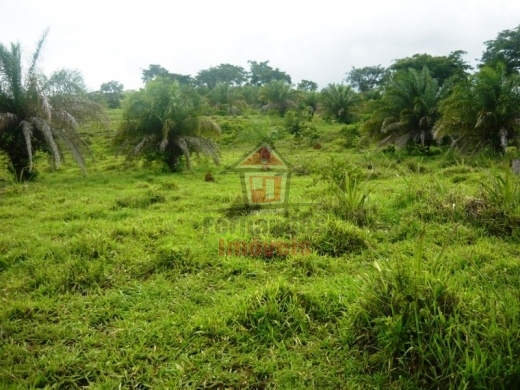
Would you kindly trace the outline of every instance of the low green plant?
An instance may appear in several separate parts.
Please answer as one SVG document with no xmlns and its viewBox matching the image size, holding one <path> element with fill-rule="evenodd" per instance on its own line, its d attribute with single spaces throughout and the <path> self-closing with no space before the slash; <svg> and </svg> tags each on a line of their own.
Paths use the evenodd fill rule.
<svg viewBox="0 0 520 390">
<path fill-rule="evenodd" d="M 519 181 L 510 170 L 506 170 L 503 175 L 499 174 L 490 174 L 489 179 L 489 183 L 481 182 L 481 185 L 483 190 L 484 196 L 489 203 L 505 212 L 513 212 L 517 211 L 520 205 L 520 186 Z"/>
<path fill-rule="evenodd" d="M 324 204 L 326 209 L 331 211 L 339 217 L 353 222 L 361 226 L 371 223 L 374 217 L 373 210 L 368 203 L 369 196 L 365 188 L 361 185 L 362 177 L 361 171 L 358 167 L 349 165 L 339 165 L 335 160 L 331 160 L 327 170 L 322 171 L 318 180 L 325 181 L 325 191 L 328 196 Z"/>
<path fill-rule="evenodd" d="M 387 386 L 393 382 L 424 389 L 452 388 L 499 388 L 504 389 L 516 387 L 520 380 L 515 368 L 514 357 L 519 351 L 515 344 L 519 334 L 500 329 L 500 322 L 511 317 L 511 312 L 501 305 L 483 306 L 466 293 L 449 282 L 449 270 L 445 270 L 441 260 L 447 241 L 436 256 L 429 264 L 425 258 L 424 231 L 419 236 L 417 249 L 413 258 L 403 258 L 388 262 L 375 262 L 375 273 L 367 274 L 358 300 L 351 306 L 350 325 L 353 332 L 351 345 L 364 363 L 364 370 L 371 375 L 383 375 Z M 497 357 L 496 352 L 499 344 L 509 345 L 509 356 Z M 503 372 L 500 383 L 493 379 L 497 372 Z M 497 295 L 499 302 L 509 298 Z"/>
</svg>

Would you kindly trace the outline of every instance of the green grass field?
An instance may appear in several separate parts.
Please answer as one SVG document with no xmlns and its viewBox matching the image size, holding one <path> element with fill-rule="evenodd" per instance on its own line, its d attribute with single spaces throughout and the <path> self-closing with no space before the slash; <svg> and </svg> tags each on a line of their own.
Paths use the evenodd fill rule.
<svg viewBox="0 0 520 390">
<path fill-rule="evenodd" d="M 121 113 L 114 109 L 109 128 L 92 126 L 81 131 L 93 151 L 86 176 L 68 158 L 64 167 L 53 173 L 44 155 L 36 161 L 41 174 L 35 182 L 17 183 L 3 170 L 0 174 L 0 388 L 86 388 L 99 389 L 234 388 L 449 389 L 520 388 L 520 194 L 518 177 L 509 174 L 513 149 L 503 159 L 480 156 L 465 157 L 436 148 L 430 156 L 374 148 L 361 139 L 346 141 L 343 126 L 317 121 L 320 149 L 284 133 L 278 118 L 250 117 L 216 117 L 225 131 L 221 141 L 222 167 L 215 167 L 205 158 L 197 159 L 192 172 L 170 174 L 154 163 L 126 162 L 109 145 Z M 294 205 L 284 213 L 243 215 L 227 211 L 242 194 L 237 173 L 218 173 L 253 147 L 260 133 L 247 130 L 266 127 L 278 128 L 277 150 L 294 166 L 289 197 Z M 218 256 L 219 241 L 308 242 L 313 253 L 265 256 Z M 214 183 L 203 180 L 208 171 L 215 177 Z M 343 191 L 331 191 L 331 182 L 338 183 Z"/>
</svg>

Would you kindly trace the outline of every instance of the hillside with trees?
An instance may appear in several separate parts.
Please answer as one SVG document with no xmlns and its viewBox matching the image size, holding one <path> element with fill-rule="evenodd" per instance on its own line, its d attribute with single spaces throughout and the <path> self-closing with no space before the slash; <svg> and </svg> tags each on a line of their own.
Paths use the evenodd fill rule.
<svg viewBox="0 0 520 390">
<path fill-rule="evenodd" d="M 357 68 L 345 63 L 345 81 L 321 86 L 309 79 L 296 80 L 269 60 L 249 60 L 246 67 L 221 62 L 190 76 L 154 63 L 141 70 L 143 87 L 132 91 L 110 78 L 95 91 L 88 91 L 79 71 L 64 69 L 45 74 L 40 64 L 45 33 L 29 57 L 23 55 L 20 43 L 0 46 L 0 388 L 119 389 L 207 388 L 212 389 L 312 389 L 518 389 L 520 380 L 520 25 L 489 40 L 478 66 L 470 68 L 461 49 L 442 55 L 419 53 L 393 61 L 390 67 L 373 64 Z"/>
</svg>

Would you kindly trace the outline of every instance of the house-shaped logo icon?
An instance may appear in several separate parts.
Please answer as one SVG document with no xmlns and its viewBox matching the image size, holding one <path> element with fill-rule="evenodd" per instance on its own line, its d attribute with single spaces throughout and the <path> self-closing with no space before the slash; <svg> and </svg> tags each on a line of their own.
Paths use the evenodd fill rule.
<svg viewBox="0 0 520 390">
<path fill-rule="evenodd" d="M 288 204 L 289 196 L 290 166 L 274 147 L 264 141 L 228 168 L 227 171 L 239 172 L 241 179 L 244 203 L 259 208 L 265 207 L 270 208 L 280 208 L 284 207 Z"/>
</svg>

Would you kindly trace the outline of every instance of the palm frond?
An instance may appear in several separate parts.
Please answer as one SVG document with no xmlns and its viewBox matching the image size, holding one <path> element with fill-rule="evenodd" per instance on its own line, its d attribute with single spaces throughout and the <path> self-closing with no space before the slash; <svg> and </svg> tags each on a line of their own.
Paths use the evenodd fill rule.
<svg viewBox="0 0 520 390">
<path fill-rule="evenodd" d="M 154 135 L 150 135 L 142 138 L 142 139 L 130 152 L 128 156 L 129 159 L 138 155 L 147 145 L 155 140 L 155 136 Z"/>
<path fill-rule="evenodd" d="M 222 133 L 221 127 L 220 127 L 218 123 L 213 120 L 209 118 L 204 117 L 200 117 L 198 121 L 199 134 L 202 135 L 219 137 Z"/>
<path fill-rule="evenodd" d="M 220 165 L 219 157 L 218 146 L 215 142 L 210 139 L 202 137 L 186 136 L 185 135 L 184 139 L 186 143 L 189 147 L 197 152 L 199 152 L 211 157 L 216 165 Z"/>
<path fill-rule="evenodd" d="M 6 112 L 4 113 L 0 113 L 0 131 L 1 131 L 10 127 L 13 126 L 17 125 L 19 121 L 19 118 L 13 113 Z"/>
<path fill-rule="evenodd" d="M 179 147 L 183 154 L 186 160 L 186 166 L 188 170 L 191 170 L 191 166 L 190 153 L 186 138 L 181 136 L 174 139 L 174 143 Z"/>
<path fill-rule="evenodd" d="M 36 48 L 33 54 L 31 62 L 29 67 L 28 74 L 29 79 L 32 79 L 35 75 L 36 67 L 40 57 L 46 38 L 49 32 L 49 28 L 47 28 L 43 33 L 41 37 L 36 46 Z"/>
<path fill-rule="evenodd" d="M 58 127 L 60 127 L 68 129 L 76 129 L 78 125 L 76 119 L 70 114 L 67 111 L 63 110 L 53 110 L 52 121 L 52 123 L 56 125 Z"/>
<path fill-rule="evenodd" d="M 71 136 L 70 132 L 60 128 L 54 128 L 53 130 L 56 135 L 65 145 L 70 152 L 74 160 L 84 173 L 86 173 L 86 165 L 82 149 L 86 149 L 86 145 L 82 142 L 78 135 Z M 56 157 L 54 162 L 57 162 Z M 60 164 L 55 164 L 58 166 Z"/>
<path fill-rule="evenodd" d="M 52 117 L 52 108 L 47 97 L 48 96 L 41 96 L 41 108 L 43 115 L 44 119 L 49 122 L 51 121 Z"/>
<path fill-rule="evenodd" d="M 38 117 L 34 117 L 29 119 L 34 128 L 41 132 L 46 142 L 50 149 L 54 162 L 55 166 L 58 167 L 61 165 L 61 157 L 59 149 L 56 143 L 49 124 L 44 120 Z"/>
</svg>

